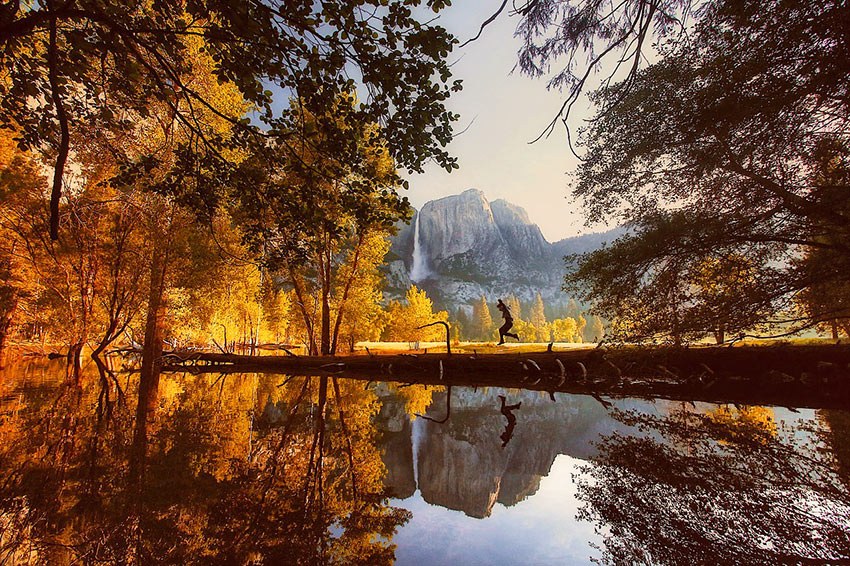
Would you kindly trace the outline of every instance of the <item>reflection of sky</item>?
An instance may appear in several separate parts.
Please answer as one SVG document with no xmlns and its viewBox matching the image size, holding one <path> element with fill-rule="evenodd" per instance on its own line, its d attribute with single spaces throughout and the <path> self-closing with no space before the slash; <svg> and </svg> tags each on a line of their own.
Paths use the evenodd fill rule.
<svg viewBox="0 0 850 566">
<path fill-rule="evenodd" d="M 548 475 L 541 479 L 539 490 L 526 499 L 511 507 L 496 503 L 490 516 L 483 519 L 470 517 L 461 512 L 426 503 L 419 491 L 405 500 L 392 499 L 390 505 L 410 510 L 413 516 L 409 523 L 399 529 L 392 542 L 397 545 L 396 556 L 398 565 L 425 565 L 430 566 L 446 564 L 480 565 L 519 564 L 539 565 L 562 564 L 591 564 L 590 558 L 599 554 L 590 544 L 601 541 L 591 523 L 576 521 L 576 513 L 583 503 L 577 499 L 573 476 L 578 473 L 578 467 L 589 463 L 561 453 L 556 458 Z M 631 399 L 611 401 L 621 409 L 662 415 L 679 410 L 706 413 L 716 411 L 719 405 L 697 402 L 694 407 L 687 403 L 660 400 L 654 403 Z M 814 409 L 803 409 L 796 411 L 781 407 L 771 407 L 773 420 L 779 425 L 780 434 L 792 434 L 798 442 L 810 440 L 810 435 L 796 428 L 816 418 Z M 603 417 L 603 422 L 612 426 L 610 432 L 618 428 L 612 419 Z M 595 436 L 608 426 L 592 427 Z M 645 434 L 629 427 L 623 427 L 632 434 Z M 657 432 L 648 432 L 652 436 L 663 442 Z"/>
<path fill-rule="evenodd" d="M 446 564 L 481 565 L 517 564 L 530 565 L 567 564 L 590 564 L 590 556 L 596 552 L 588 543 L 597 540 L 591 523 L 576 521 L 576 513 L 580 503 L 576 498 L 572 476 L 584 462 L 561 454 L 556 459 L 548 476 L 541 480 L 539 491 L 533 496 L 511 507 L 495 504 L 490 517 L 479 519 L 468 517 L 463 512 L 450 510 L 426 503 L 419 492 L 405 500 L 391 500 L 391 505 L 408 509 L 414 514 L 409 523 L 400 529 L 392 541 L 397 544 L 396 557 L 398 566 L 419 565 L 436 566 Z"/>
</svg>

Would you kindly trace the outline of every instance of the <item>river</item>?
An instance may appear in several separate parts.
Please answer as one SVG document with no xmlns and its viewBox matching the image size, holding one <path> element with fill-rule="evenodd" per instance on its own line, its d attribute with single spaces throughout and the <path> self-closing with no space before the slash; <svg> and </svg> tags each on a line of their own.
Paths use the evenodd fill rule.
<svg viewBox="0 0 850 566">
<path fill-rule="evenodd" d="M 136 373 L 86 364 L 80 386 L 67 382 L 64 362 L 33 359 L 16 361 L 0 371 L 0 564 L 397 564 L 401 565 L 484 564 L 552 564 L 767 564 L 850 560 L 850 415 L 847 411 L 725 405 L 644 399 L 610 399 L 515 389 L 430 386 L 342 379 L 258 374 L 162 374 L 155 409 L 139 421 Z"/>
</svg>

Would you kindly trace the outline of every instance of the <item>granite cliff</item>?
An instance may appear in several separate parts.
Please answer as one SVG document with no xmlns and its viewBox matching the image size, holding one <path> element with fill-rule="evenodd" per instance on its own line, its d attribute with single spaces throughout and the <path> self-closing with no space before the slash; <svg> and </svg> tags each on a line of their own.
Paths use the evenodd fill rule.
<svg viewBox="0 0 850 566">
<path fill-rule="evenodd" d="M 425 289 L 439 306 L 465 304 L 483 295 L 489 298 L 513 294 L 522 300 L 530 301 L 539 291 L 547 302 L 565 300 L 561 287 L 564 271 L 563 256 L 596 249 L 605 241 L 613 241 L 623 230 L 617 229 L 604 233 L 570 238 L 553 243 L 547 241 L 536 224 L 531 221 L 524 209 L 501 199 L 489 202 L 481 190 L 469 189 L 463 193 L 427 202 L 415 215 L 410 225 L 400 224 L 398 234 L 393 238 L 385 269 L 388 286 L 387 295 L 393 299 L 402 296 L 412 282 Z"/>
</svg>

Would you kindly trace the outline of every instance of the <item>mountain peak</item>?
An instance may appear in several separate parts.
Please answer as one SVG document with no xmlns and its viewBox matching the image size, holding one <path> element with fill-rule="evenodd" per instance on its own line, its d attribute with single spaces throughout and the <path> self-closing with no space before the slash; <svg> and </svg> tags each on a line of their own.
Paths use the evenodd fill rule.
<svg viewBox="0 0 850 566">
<path fill-rule="evenodd" d="M 503 199 L 488 201 L 483 191 L 471 188 L 460 193 L 427 202 L 419 210 L 412 224 L 404 227 L 392 242 L 393 264 L 387 268 L 389 286 L 402 295 L 411 282 L 409 276 L 415 251 L 432 274 L 423 281 L 432 296 L 443 304 L 463 303 L 485 294 L 488 298 L 509 293 L 528 301 L 540 291 L 548 301 L 562 296 L 563 258 L 578 247 L 580 252 L 599 243 L 607 234 L 596 235 L 591 238 L 567 239 L 554 244 L 548 242 L 523 208 Z M 413 233 L 418 222 L 419 238 Z"/>
<path fill-rule="evenodd" d="M 536 225 L 531 222 L 525 209 L 519 206 L 502 199 L 498 199 L 489 203 L 498 224 L 501 220 L 505 223 L 524 225 Z"/>
</svg>

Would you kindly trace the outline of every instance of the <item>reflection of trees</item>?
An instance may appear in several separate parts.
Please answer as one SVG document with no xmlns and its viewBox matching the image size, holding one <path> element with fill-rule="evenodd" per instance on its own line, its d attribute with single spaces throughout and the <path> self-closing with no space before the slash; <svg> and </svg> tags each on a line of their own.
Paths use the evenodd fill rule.
<svg viewBox="0 0 850 566">
<path fill-rule="evenodd" d="M 50 402 L 0 404 L 0 562 L 53 563 L 310 564 L 387 564 L 393 561 L 394 547 L 389 542 L 397 527 L 407 520 L 407 512 L 387 507 L 381 480 L 383 470 L 369 421 L 379 407 L 373 393 L 353 384 L 328 379 L 296 378 L 280 389 L 273 377 L 229 375 L 223 389 L 214 377 L 163 376 L 156 414 L 140 423 L 134 422 L 136 393 L 129 389 L 120 394 L 112 374 L 104 367 L 101 374 L 84 379 L 83 388 L 63 387 L 54 390 Z M 274 403 L 284 416 L 274 427 L 255 417 L 267 402 Z M 147 440 L 141 460 L 136 450 L 139 423 Z M 130 472 L 131 461 L 142 467 L 136 476 Z"/>
<path fill-rule="evenodd" d="M 826 431 L 813 423 L 778 434 L 761 419 L 741 418 L 718 418 L 718 414 L 697 414 L 683 410 L 664 416 L 615 411 L 613 417 L 642 431 L 638 436 L 613 435 L 603 438 L 598 459 L 583 468 L 578 480 L 580 498 L 586 501 L 578 516 L 595 521 L 604 539 L 604 562 L 614 564 L 750 564 L 817 563 L 850 557 L 850 495 L 835 466 Z"/>
</svg>

